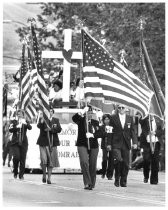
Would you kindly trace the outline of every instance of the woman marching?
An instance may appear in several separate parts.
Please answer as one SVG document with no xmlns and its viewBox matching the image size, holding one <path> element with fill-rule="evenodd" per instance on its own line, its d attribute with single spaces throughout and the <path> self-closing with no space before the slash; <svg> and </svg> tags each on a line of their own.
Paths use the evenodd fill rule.
<svg viewBox="0 0 168 210">
<path fill-rule="evenodd" d="M 16 179 L 19 172 L 19 178 L 19 179 L 23 180 L 24 179 L 25 167 L 28 145 L 27 130 L 31 130 L 32 128 L 32 127 L 28 121 L 26 119 L 24 110 L 20 110 L 22 109 L 18 110 L 16 114 L 17 114 L 18 119 L 16 120 L 17 119 L 12 120 L 10 125 L 9 130 L 12 134 L 13 132 L 11 143 L 11 148 L 13 159 L 13 164 L 14 168 L 13 172 L 14 174 L 14 178 Z M 18 170 L 19 168 L 19 171 Z"/>
<path fill-rule="evenodd" d="M 44 183 L 51 184 L 51 179 L 52 169 L 55 167 L 59 167 L 59 162 L 58 157 L 57 146 L 61 145 L 60 144 L 58 136 L 58 133 L 60 133 L 62 129 L 59 122 L 59 119 L 53 117 L 54 113 L 54 109 L 50 109 L 50 128 L 48 128 L 46 124 L 43 115 L 43 113 L 40 109 L 39 114 L 39 115 L 37 123 L 37 126 L 40 130 L 39 139 L 38 137 L 37 144 L 39 145 L 40 153 L 41 165 L 43 173 L 42 182 Z M 46 178 L 46 169 L 47 167 L 48 177 L 46 181 Z"/>
</svg>

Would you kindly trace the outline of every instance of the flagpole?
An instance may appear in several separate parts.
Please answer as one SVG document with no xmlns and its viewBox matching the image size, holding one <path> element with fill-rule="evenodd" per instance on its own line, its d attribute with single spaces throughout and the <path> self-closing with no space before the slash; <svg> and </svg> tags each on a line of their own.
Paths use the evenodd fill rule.
<svg viewBox="0 0 168 210">
<path fill-rule="evenodd" d="M 149 113 L 149 122 L 150 132 L 149 136 L 150 140 L 150 146 L 152 154 L 154 154 L 154 148 L 155 150 L 153 143 L 152 142 L 152 138 L 151 131 L 154 131 L 152 130 L 153 128 L 152 127 L 151 116 Z"/>
<path fill-rule="evenodd" d="M 88 121 L 88 112 L 86 112 L 86 119 L 85 117 L 86 121 L 86 132 L 88 133 L 89 132 Z M 83 40 L 84 42 L 83 37 L 83 29 L 81 30 L 82 40 L 82 54 L 84 49 L 84 45 Z M 89 138 L 87 138 L 88 148 L 89 151 L 90 149 L 90 143 Z M 85 97 L 85 107 L 87 107 L 87 102 Z M 83 61 L 82 63 L 82 70 L 83 68 Z"/>
<path fill-rule="evenodd" d="M 145 20 L 144 21 L 141 17 L 140 22 L 140 33 L 141 31 L 140 38 L 140 58 L 141 60 L 140 65 L 142 65 L 142 59 L 143 59 L 141 54 L 142 52 L 142 47 L 143 33 L 144 28 Z M 149 122 L 150 132 L 149 136 L 150 140 L 150 146 L 152 154 L 154 153 L 154 149 L 152 141 L 151 131 L 152 131 L 151 119 L 151 115 L 149 113 Z"/>
</svg>

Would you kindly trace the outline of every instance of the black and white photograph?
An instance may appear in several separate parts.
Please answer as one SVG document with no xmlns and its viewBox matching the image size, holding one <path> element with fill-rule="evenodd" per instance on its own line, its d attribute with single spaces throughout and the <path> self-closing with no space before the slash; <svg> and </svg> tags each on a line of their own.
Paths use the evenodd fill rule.
<svg viewBox="0 0 168 210">
<path fill-rule="evenodd" d="M 110 207 L 135 207 L 140 208 L 145 207 L 166 208 L 166 200 L 166 107 L 165 103 L 166 93 L 166 19 L 167 5 L 166 1 L 94 1 L 20 0 L 3 0 L 1 4 L 1 29 L 2 45 L 1 64 L 2 124 L 1 192 L 1 208 L 10 207 L 58 207 L 99 207 L 103 208 Z"/>
</svg>

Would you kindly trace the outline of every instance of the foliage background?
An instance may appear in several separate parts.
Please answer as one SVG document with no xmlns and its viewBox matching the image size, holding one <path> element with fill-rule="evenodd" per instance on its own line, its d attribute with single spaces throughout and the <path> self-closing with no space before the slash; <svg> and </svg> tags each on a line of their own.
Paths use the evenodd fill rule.
<svg viewBox="0 0 168 210">
<path fill-rule="evenodd" d="M 101 43 L 104 43 L 105 48 L 111 53 L 117 61 L 119 57 L 119 51 L 124 48 L 126 52 L 126 62 L 127 60 L 129 70 L 136 74 L 139 70 L 140 52 L 139 42 L 140 38 L 139 21 L 141 17 L 145 20 L 144 30 L 143 35 L 152 64 L 157 78 L 161 86 L 163 93 L 165 93 L 165 3 L 72 3 L 40 3 L 41 10 L 41 14 L 37 14 L 36 22 L 37 28 L 36 28 L 41 49 L 42 50 L 59 50 L 63 49 L 63 31 L 65 28 L 69 28 L 73 29 L 72 51 L 81 51 L 81 37 L 79 24 L 81 20 L 89 32 L 95 39 Z M 60 61 L 51 59 L 45 59 L 44 66 L 49 73 L 53 69 L 57 71 Z M 21 27 L 16 30 L 22 40 L 25 33 L 29 33 L 26 27 Z"/>
</svg>

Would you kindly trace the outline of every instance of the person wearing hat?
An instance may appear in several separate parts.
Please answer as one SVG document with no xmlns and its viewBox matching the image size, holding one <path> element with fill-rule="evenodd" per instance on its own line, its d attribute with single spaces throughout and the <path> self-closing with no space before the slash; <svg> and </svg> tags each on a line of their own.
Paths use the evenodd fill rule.
<svg viewBox="0 0 168 210">
<path fill-rule="evenodd" d="M 50 89 L 49 98 L 49 100 L 53 102 L 52 103 L 55 101 L 61 101 L 62 99 L 62 82 L 58 79 L 56 79 L 53 83 L 53 87 L 54 88 Z"/>
<path fill-rule="evenodd" d="M 111 141 L 107 143 L 112 145 L 111 146 L 113 151 L 114 164 L 115 172 L 115 180 L 114 185 L 117 187 L 121 186 L 122 187 L 127 187 L 127 178 L 129 170 L 129 154 L 131 147 L 131 138 L 133 143 L 133 148 L 136 149 L 137 147 L 137 138 L 135 134 L 133 119 L 132 117 L 126 114 L 127 108 L 123 105 L 118 105 L 118 112 L 115 114 L 111 115 L 111 120 L 110 124 L 113 128 L 113 134 L 111 140 Z"/>
<path fill-rule="evenodd" d="M 77 142 L 76 144 L 80 162 L 81 170 L 83 175 L 84 189 L 88 190 L 92 190 L 95 186 L 96 180 L 96 173 L 97 159 L 99 148 L 97 139 L 101 137 L 101 132 L 99 128 L 99 123 L 98 121 L 93 119 L 93 111 L 91 107 L 85 107 L 85 108 L 81 110 L 81 112 L 75 114 L 72 118 L 73 122 L 77 124 L 78 126 L 78 131 Z M 87 112 L 88 124 L 88 131 L 87 129 L 86 114 Z"/>
<path fill-rule="evenodd" d="M 24 179 L 25 166 L 26 158 L 28 147 L 28 141 L 26 133 L 27 133 L 27 130 L 31 130 L 32 128 L 32 127 L 29 122 L 25 119 L 25 115 L 24 110 L 18 110 L 17 113 L 18 120 L 15 119 L 11 121 L 10 127 L 9 128 L 9 132 L 13 133 L 12 134 L 11 147 L 13 159 L 13 163 L 14 171 L 13 169 L 14 177 L 15 178 L 17 178 L 18 172 L 18 167 L 19 169 L 19 179 Z"/>
</svg>

